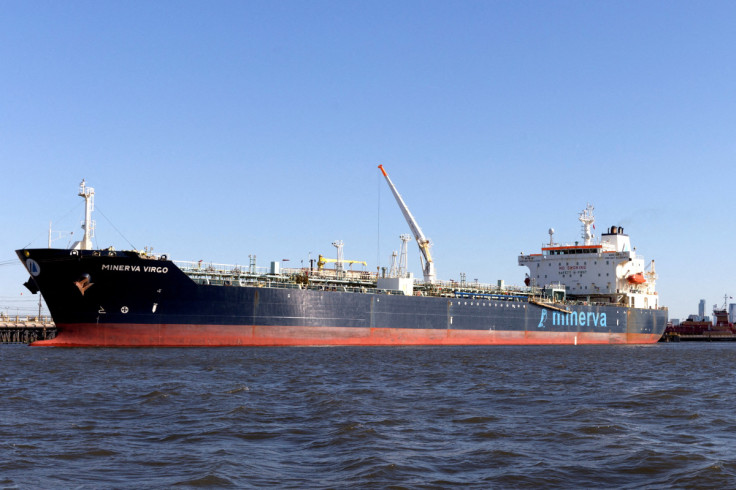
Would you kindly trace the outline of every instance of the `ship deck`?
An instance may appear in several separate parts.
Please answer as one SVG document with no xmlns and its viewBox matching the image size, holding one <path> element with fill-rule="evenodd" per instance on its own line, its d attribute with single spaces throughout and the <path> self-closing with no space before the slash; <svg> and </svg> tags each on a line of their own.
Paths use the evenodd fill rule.
<svg viewBox="0 0 736 490">
<path fill-rule="evenodd" d="M 183 261 L 173 261 L 177 267 L 199 285 L 254 287 L 337 291 L 364 294 L 405 294 L 400 290 L 382 289 L 377 288 L 378 274 L 373 272 L 348 270 L 297 268 L 281 268 L 277 271 L 249 266 Z M 414 287 L 414 294 L 418 296 L 523 302 L 533 303 L 548 308 L 563 311 L 569 306 L 595 305 L 600 306 L 623 305 L 606 296 L 589 296 L 582 298 L 570 297 L 552 302 L 543 298 L 543 289 L 535 287 L 496 285 L 476 282 L 454 281 L 450 280 L 431 283 L 416 281 Z"/>
</svg>

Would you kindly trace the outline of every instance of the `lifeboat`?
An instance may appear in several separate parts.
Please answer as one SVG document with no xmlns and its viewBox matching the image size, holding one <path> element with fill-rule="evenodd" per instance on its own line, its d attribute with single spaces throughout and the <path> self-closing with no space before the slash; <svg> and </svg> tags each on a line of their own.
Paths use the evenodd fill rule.
<svg viewBox="0 0 736 490">
<path fill-rule="evenodd" d="M 637 274 L 628 275 L 627 280 L 630 284 L 642 284 L 646 282 L 646 280 L 643 274 L 644 273 L 635 273 Z"/>
</svg>

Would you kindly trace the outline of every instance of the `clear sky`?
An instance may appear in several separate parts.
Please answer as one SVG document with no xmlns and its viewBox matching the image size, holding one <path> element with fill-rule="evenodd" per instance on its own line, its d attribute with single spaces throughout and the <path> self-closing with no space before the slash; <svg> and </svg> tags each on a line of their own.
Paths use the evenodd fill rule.
<svg viewBox="0 0 736 490">
<path fill-rule="evenodd" d="M 408 228 L 376 166 L 382 163 L 431 241 L 439 279 L 461 279 L 521 284 L 527 269 L 517 265 L 517 254 L 538 252 L 553 226 L 561 243 L 580 239 L 579 213 L 589 201 L 596 209 L 597 233 L 614 224 L 624 226 L 638 252 L 657 263 L 659 297 L 676 319 L 695 312 L 702 297 L 709 307 L 736 293 L 734 202 L 736 137 L 736 1 L 216 1 L 0 1 L 0 161 L 3 179 L 0 248 L 0 312 L 33 313 L 36 300 L 20 285 L 28 277 L 13 251 L 24 246 L 47 247 L 49 223 L 64 234 L 53 246 L 67 247 L 71 230 L 78 239 L 84 201 L 75 195 L 83 177 L 96 191 L 97 247 L 151 247 L 176 259 L 246 264 L 253 253 L 261 266 L 285 258 L 295 267 L 319 254 L 335 257 L 331 241 L 343 239 L 345 258 L 386 266 Z M 409 262 L 416 276 L 421 276 L 416 243 L 410 242 Z"/>
</svg>

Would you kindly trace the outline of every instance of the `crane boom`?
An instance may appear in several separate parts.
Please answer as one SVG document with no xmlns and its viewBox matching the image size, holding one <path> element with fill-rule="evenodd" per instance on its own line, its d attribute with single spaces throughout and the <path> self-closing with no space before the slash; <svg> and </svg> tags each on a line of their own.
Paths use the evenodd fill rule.
<svg viewBox="0 0 736 490">
<path fill-rule="evenodd" d="M 429 283 L 434 283 L 436 280 L 436 275 L 434 267 L 434 263 L 430 251 L 430 242 L 424 235 L 421 229 L 402 198 L 393 184 L 383 166 L 379 165 L 378 167 L 381 171 L 389 186 L 414 236 L 422 254 L 423 260 L 423 268 L 424 280 Z"/>
<path fill-rule="evenodd" d="M 336 263 L 340 260 L 325 257 L 320 254 L 318 260 L 317 264 L 318 266 L 318 270 L 322 270 L 325 264 L 334 262 Z M 349 260 L 343 259 L 342 262 L 350 264 L 362 264 L 363 266 L 367 266 L 367 262 L 363 261 L 353 260 Z"/>
</svg>

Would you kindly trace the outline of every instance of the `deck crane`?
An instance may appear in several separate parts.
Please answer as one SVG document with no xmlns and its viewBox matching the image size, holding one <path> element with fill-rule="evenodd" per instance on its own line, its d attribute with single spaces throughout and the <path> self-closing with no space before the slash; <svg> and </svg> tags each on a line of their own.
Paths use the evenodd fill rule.
<svg viewBox="0 0 736 490">
<path fill-rule="evenodd" d="M 390 179 L 382 165 L 377 166 L 381 171 L 387 182 L 407 222 L 416 240 L 422 254 L 422 262 L 424 281 L 431 284 L 436 283 L 436 274 L 433 260 L 430 253 L 430 241 L 425 237 L 418 224 Z"/>
<path fill-rule="evenodd" d="M 320 254 L 317 264 L 318 266 L 318 270 L 323 270 L 324 266 L 328 263 L 338 263 L 338 259 L 327 258 Z M 344 259 L 340 262 L 345 263 L 352 265 L 353 264 L 362 264 L 363 266 L 367 266 L 367 262 L 363 261 L 353 260 L 346 260 Z"/>
</svg>

